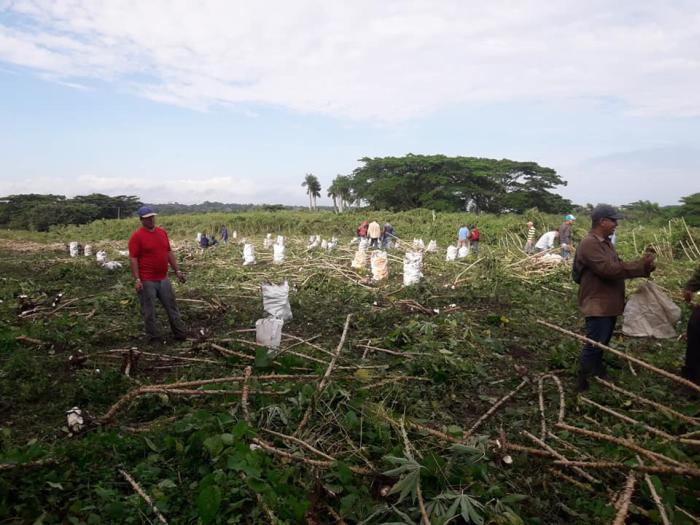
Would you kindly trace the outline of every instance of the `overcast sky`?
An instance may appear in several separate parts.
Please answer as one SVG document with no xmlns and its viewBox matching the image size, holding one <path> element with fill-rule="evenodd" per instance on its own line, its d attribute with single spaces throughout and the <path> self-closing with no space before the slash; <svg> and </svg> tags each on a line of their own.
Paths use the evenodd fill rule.
<svg viewBox="0 0 700 525">
<path fill-rule="evenodd" d="M 306 172 L 317 175 L 324 189 L 320 204 L 329 204 L 325 188 L 337 174 L 350 174 L 362 157 L 413 154 L 445 154 L 533 161 L 555 169 L 569 184 L 558 191 L 576 203 L 627 203 L 642 199 L 669 205 L 700 189 L 700 5 L 698 1 L 591 0 L 377 1 L 95 0 L 0 0 L 0 195 L 27 193 L 138 195 L 145 201 L 194 203 L 204 201 L 306 204 L 302 182 Z"/>
</svg>

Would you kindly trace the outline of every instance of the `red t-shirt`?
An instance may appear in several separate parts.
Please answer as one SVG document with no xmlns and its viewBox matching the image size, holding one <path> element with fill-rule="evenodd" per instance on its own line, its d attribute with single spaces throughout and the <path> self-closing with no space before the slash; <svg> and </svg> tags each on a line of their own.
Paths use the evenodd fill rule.
<svg viewBox="0 0 700 525">
<path fill-rule="evenodd" d="M 132 234 L 128 244 L 129 252 L 130 257 L 138 259 L 139 269 L 139 277 L 143 280 L 162 280 L 167 277 L 168 267 L 168 255 L 171 249 L 167 233 L 163 229 L 156 227 L 152 232 L 143 227 Z"/>
</svg>

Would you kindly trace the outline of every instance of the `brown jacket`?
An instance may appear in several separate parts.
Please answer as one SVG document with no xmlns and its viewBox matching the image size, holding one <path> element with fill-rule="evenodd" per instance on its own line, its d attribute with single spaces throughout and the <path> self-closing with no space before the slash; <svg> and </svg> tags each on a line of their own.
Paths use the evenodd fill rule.
<svg viewBox="0 0 700 525">
<path fill-rule="evenodd" d="M 624 307 L 625 279 L 648 276 L 649 272 L 645 267 L 643 259 L 632 262 L 624 262 L 620 260 L 613 246 L 609 240 L 598 236 L 591 231 L 587 236 L 582 240 L 576 252 L 574 264 L 581 270 L 581 279 L 578 297 L 581 311 L 585 317 L 598 317 L 617 316 L 623 313 Z"/>
</svg>

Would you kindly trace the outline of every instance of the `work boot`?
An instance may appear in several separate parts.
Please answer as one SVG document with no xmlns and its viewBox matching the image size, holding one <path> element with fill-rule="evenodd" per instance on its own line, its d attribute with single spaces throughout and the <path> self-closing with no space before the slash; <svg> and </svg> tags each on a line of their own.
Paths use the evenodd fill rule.
<svg viewBox="0 0 700 525">
<path fill-rule="evenodd" d="M 575 392 L 578 393 L 586 391 L 591 387 L 588 380 L 588 376 L 579 371 L 576 381 L 575 388 Z"/>
</svg>

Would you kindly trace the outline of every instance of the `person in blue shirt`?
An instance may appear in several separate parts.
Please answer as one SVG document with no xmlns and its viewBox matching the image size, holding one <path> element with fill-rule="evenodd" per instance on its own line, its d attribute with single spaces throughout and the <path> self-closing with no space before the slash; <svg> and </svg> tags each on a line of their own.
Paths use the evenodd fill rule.
<svg viewBox="0 0 700 525">
<path fill-rule="evenodd" d="M 458 247 L 466 247 L 468 244 L 469 233 L 469 229 L 466 224 L 463 224 L 458 231 Z"/>
</svg>

